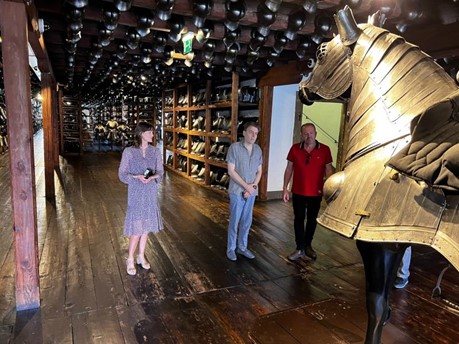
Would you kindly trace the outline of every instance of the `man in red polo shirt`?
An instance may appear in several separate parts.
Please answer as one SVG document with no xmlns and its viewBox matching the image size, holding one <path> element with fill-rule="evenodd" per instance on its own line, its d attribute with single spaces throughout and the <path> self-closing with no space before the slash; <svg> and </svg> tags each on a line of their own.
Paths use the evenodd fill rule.
<svg viewBox="0 0 459 344">
<path fill-rule="evenodd" d="M 317 256 L 311 245 L 316 227 L 317 223 L 317 219 L 321 204 L 324 181 L 333 173 L 332 158 L 329 147 L 316 141 L 316 130 L 314 125 L 310 123 L 306 123 L 301 128 L 301 132 L 302 142 L 293 145 L 290 150 L 287 157 L 288 162 L 284 174 L 283 197 L 284 202 L 288 202 L 290 197 L 288 187 L 293 176 L 293 181 L 291 189 L 294 214 L 294 225 L 296 245 L 296 250 L 288 257 L 292 262 L 306 255 L 315 260 Z M 306 227 L 304 222 L 307 216 Z"/>
</svg>

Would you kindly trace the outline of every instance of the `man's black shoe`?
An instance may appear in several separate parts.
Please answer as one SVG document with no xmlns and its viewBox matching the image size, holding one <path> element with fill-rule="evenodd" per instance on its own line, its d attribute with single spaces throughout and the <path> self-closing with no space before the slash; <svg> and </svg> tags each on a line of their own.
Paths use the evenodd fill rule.
<svg viewBox="0 0 459 344">
<path fill-rule="evenodd" d="M 311 246 L 307 246 L 305 249 L 305 254 L 310 258 L 315 260 L 317 258 L 317 254 L 316 253 L 312 248 Z"/>
</svg>

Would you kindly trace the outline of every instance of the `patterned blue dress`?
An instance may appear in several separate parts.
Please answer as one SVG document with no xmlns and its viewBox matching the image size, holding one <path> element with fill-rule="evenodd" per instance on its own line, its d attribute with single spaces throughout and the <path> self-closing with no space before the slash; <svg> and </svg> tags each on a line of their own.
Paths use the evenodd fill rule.
<svg viewBox="0 0 459 344">
<path fill-rule="evenodd" d="M 155 233 L 163 229 L 163 224 L 157 197 L 157 184 L 161 182 L 164 171 L 162 161 L 161 153 L 159 148 L 149 145 L 145 152 L 145 157 L 143 157 L 141 149 L 134 147 L 129 147 L 124 150 L 118 172 L 119 178 L 122 182 L 128 185 L 128 204 L 126 214 L 124 230 L 124 235 L 128 236 L 135 235 L 140 235 L 151 232 Z M 148 167 L 161 177 L 145 184 L 139 180 L 132 177 L 135 175 L 142 175 Z"/>
</svg>

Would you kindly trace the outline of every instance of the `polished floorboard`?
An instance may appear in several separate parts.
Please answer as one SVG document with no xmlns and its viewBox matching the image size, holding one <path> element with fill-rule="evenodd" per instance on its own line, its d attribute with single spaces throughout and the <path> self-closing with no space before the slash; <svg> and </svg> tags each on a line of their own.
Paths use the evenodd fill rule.
<svg viewBox="0 0 459 344">
<path fill-rule="evenodd" d="M 152 266 L 150 271 L 140 271 L 133 277 L 126 275 L 125 268 L 128 240 L 122 234 L 128 189 L 117 178 L 120 151 L 89 153 L 79 156 L 60 157 L 60 170 L 56 173 L 56 196 L 54 201 L 45 200 L 44 192 L 43 145 L 40 132 L 35 137 L 39 269 L 40 273 L 41 307 L 37 310 L 15 312 L 14 252 L 9 183 L 8 154 L 0 156 L 0 327 L 0 343 L 217 343 L 277 343 L 363 343 L 366 323 L 364 300 L 364 278 L 361 260 L 354 241 L 319 227 L 313 243 L 319 257 L 315 262 L 305 259 L 297 263 L 290 263 L 285 257 L 294 249 L 293 226 L 291 205 L 276 200 L 256 203 L 249 245 L 257 257 L 252 261 L 239 257 L 237 262 L 228 261 L 225 255 L 228 215 L 228 200 L 221 195 L 200 186 L 172 172 L 167 172 L 158 194 L 166 230 L 149 237 L 146 255 Z M 392 292 L 392 318 L 384 328 L 383 343 L 459 343 L 459 313 L 430 296 L 438 275 L 447 262 L 431 248 L 414 246 L 410 282 L 406 288 Z M 459 301 L 459 272 L 449 269 L 442 284 L 442 293 L 452 301 Z"/>
</svg>

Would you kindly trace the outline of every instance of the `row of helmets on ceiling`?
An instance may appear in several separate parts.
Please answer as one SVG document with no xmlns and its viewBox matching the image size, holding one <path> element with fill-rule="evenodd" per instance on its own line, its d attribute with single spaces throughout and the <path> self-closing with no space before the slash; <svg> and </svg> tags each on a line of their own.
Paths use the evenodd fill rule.
<svg viewBox="0 0 459 344">
<path fill-rule="evenodd" d="M 175 0 L 158 0 L 155 12 L 149 11 L 138 12 L 137 21 L 137 27 L 131 27 L 126 31 L 126 42 L 119 42 L 111 62 L 106 64 L 105 71 L 99 76 L 105 79 L 126 55 L 128 49 L 138 49 L 141 38 L 149 34 L 155 17 L 168 22 L 170 32 L 156 31 L 153 38 L 154 45 L 142 44 L 140 59 L 143 63 L 150 63 L 153 50 L 164 55 L 164 61 L 169 65 L 173 62 L 172 55 L 174 48 L 165 45 L 169 39 L 174 42 L 179 42 L 185 27 L 184 17 L 171 13 L 175 4 Z M 96 64 L 103 53 L 103 48 L 110 44 L 112 35 L 118 24 L 120 12 L 131 10 L 132 0 L 114 0 L 113 5 L 104 5 L 103 16 L 103 24 L 99 29 L 99 35 L 90 53 L 86 70 L 86 74 L 83 79 L 83 85 L 88 82 Z M 275 22 L 282 0 L 266 0 L 259 3 L 257 9 L 258 25 L 252 29 L 250 41 L 248 45 L 246 64 L 250 66 L 260 57 L 260 49 L 265 43 L 270 32 L 270 26 Z M 231 71 L 241 47 L 238 41 L 241 35 L 239 23 L 246 13 L 246 5 L 244 0 L 225 0 L 226 13 L 224 42 L 226 49 L 225 58 L 225 70 Z M 81 31 L 83 24 L 84 9 L 88 4 L 89 0 L 66 0 L 69 8 L 66 15 L 68 25 L 66 42 L 67 74 L 68 82 L 72 83 L 74 78 L 75 56 L 78 42 L 81 38 Z M 287 31 L 276 31 L 274 45 L 270 50 L 266 62 L 267 66 L 272 66 L 280 55 L 287 43 L 297 38 L 297 31 L 301 30 L 305 24 L 307 13 L 314 14 L 317 9 L 317 0 L 305 0 L 302 7 L 289 16 Z M 213 7 L 213 0 L 194 0 L 193 5 L 193 22 L 197 29 L 196 39 L 199 43 L 204 45 L 204 66 L 208 68 L 212 67 L 216 42 L 209 39 L 213 32 L 214 26 L 213 22 L 206 20 Z M 322 34 L 329 32 L 332 26 L 332 18 L 324 16 L 318 16 L 316 21 L 317 33 L 310 36 L 303 35 L 299 40 L 296 52 L 299 59 L 304 59 L 308 50 L 315 44 L 319 44 L 322 40 Z M 192 55 L 184 61 L 187 66 L 191 66 Z"/>
<path fill-rule="evenodd" d="M 154 45 L 143 43 L 140 46 L 141 55 L 133 54 L 134 68 L 137 62 L 150 63 L 153 51 L 163 54 L 164 62 L 170 66 L 174 61 L 172 54 L 177 48 L 166 45 L 168 40 L 179 42 L 186 27 L 184 17 L 172 13 L 176 0 L 158 0 L 155 12 L 149 11 L 137 12 L 137 26 L 129 28 L 126 33 L 126 41 L 118 42 L 117 49 L 110 62 L 105 64 L 103 72 L 98 75 L 97 85 L 105 80 L 124 57 L 129 49 L 138 49 L 141 38 L 148 35 L 156 17 L 168 23 L 169 32 L 156 31 L 153 38 Z M 287 29 L 275 33 L 274 45 L 269 49 L 266 60 L 267 66 L 272 66 L 283 51 L 286 44 L 297 39 L 296 55 L 300 59 L 305 59 L 313 48 L 322 42 L 325 36 L 330 33 L 333 21 L 330 16 L 318 14 L 315 18 L 316 31 L 312 34 L 298 37 L 297 32 L 301 30 L 306 22 L 306 15 L 317 13 L 317 0 L 305 0 L 298 9 L 289 15 Z M 82 83 L 83 87 L 89 81 L 96 64 L 103 54 L 103 48 L 111 44 L 113 32 L 118 25 L 120 12 L 131 10 L 133 0 L 114 0 L 113 4 L 105 5 L 103 11 L 103 24 L 99 29 L 99 35 L 93 43 L 93 47 L 90 52 L 85 75 Z M 244 0 L 225 0 L 226 18 L 224 22 L 225 30 L 223 41 L 225 45 L 224 67 L 227 72 L 232 71 L 241 47 L 239 41 L 241 34 L 239 23 L 246 13 L 246 5 Z M 247 57 L 244 61 L 247 66 L 252 66 L 260 56 L 260 49 L 266 41 L 270 33 L 270 27 L 275 22 L 282 0 L 266 0 L 257 5 L 257 26 L 252 28 L 250 35 L 251 39 L 247 47 Z M 210 39 L 214 29 L 213 21 L 206 20 L 213 8 L 213 0 L 194 0 L 193 5 L 193 23 L 197 30 L 195 38 L 203 47 L 203 63 L 206 68 L 212 68 L 215 56 L 215 50 L 218 42 Z M 66 15 L 68 25 L 66 42 L 67 76 L 69 84 L 73 82 L 77 44 L 81 37 L 84 9 L 88 4 L 89 0 L 66 0 L 69 8 Z M 407 16 L 396 25 L 400 32 L 406 30 L 407 23 L 420 17 L 422 13 L 412 4 L 418 1 L 414 0 L 404 5 Z M 380 10 L 390 12 L 394 6 L 393 1 L 383 1 Z M 362 0 L 344 0 L 341 2 L 357 9 L 361 4 Z M 194 54 L 189 54 L 184 61 L 186 66 L 191 67 Z"/>
</svg>

